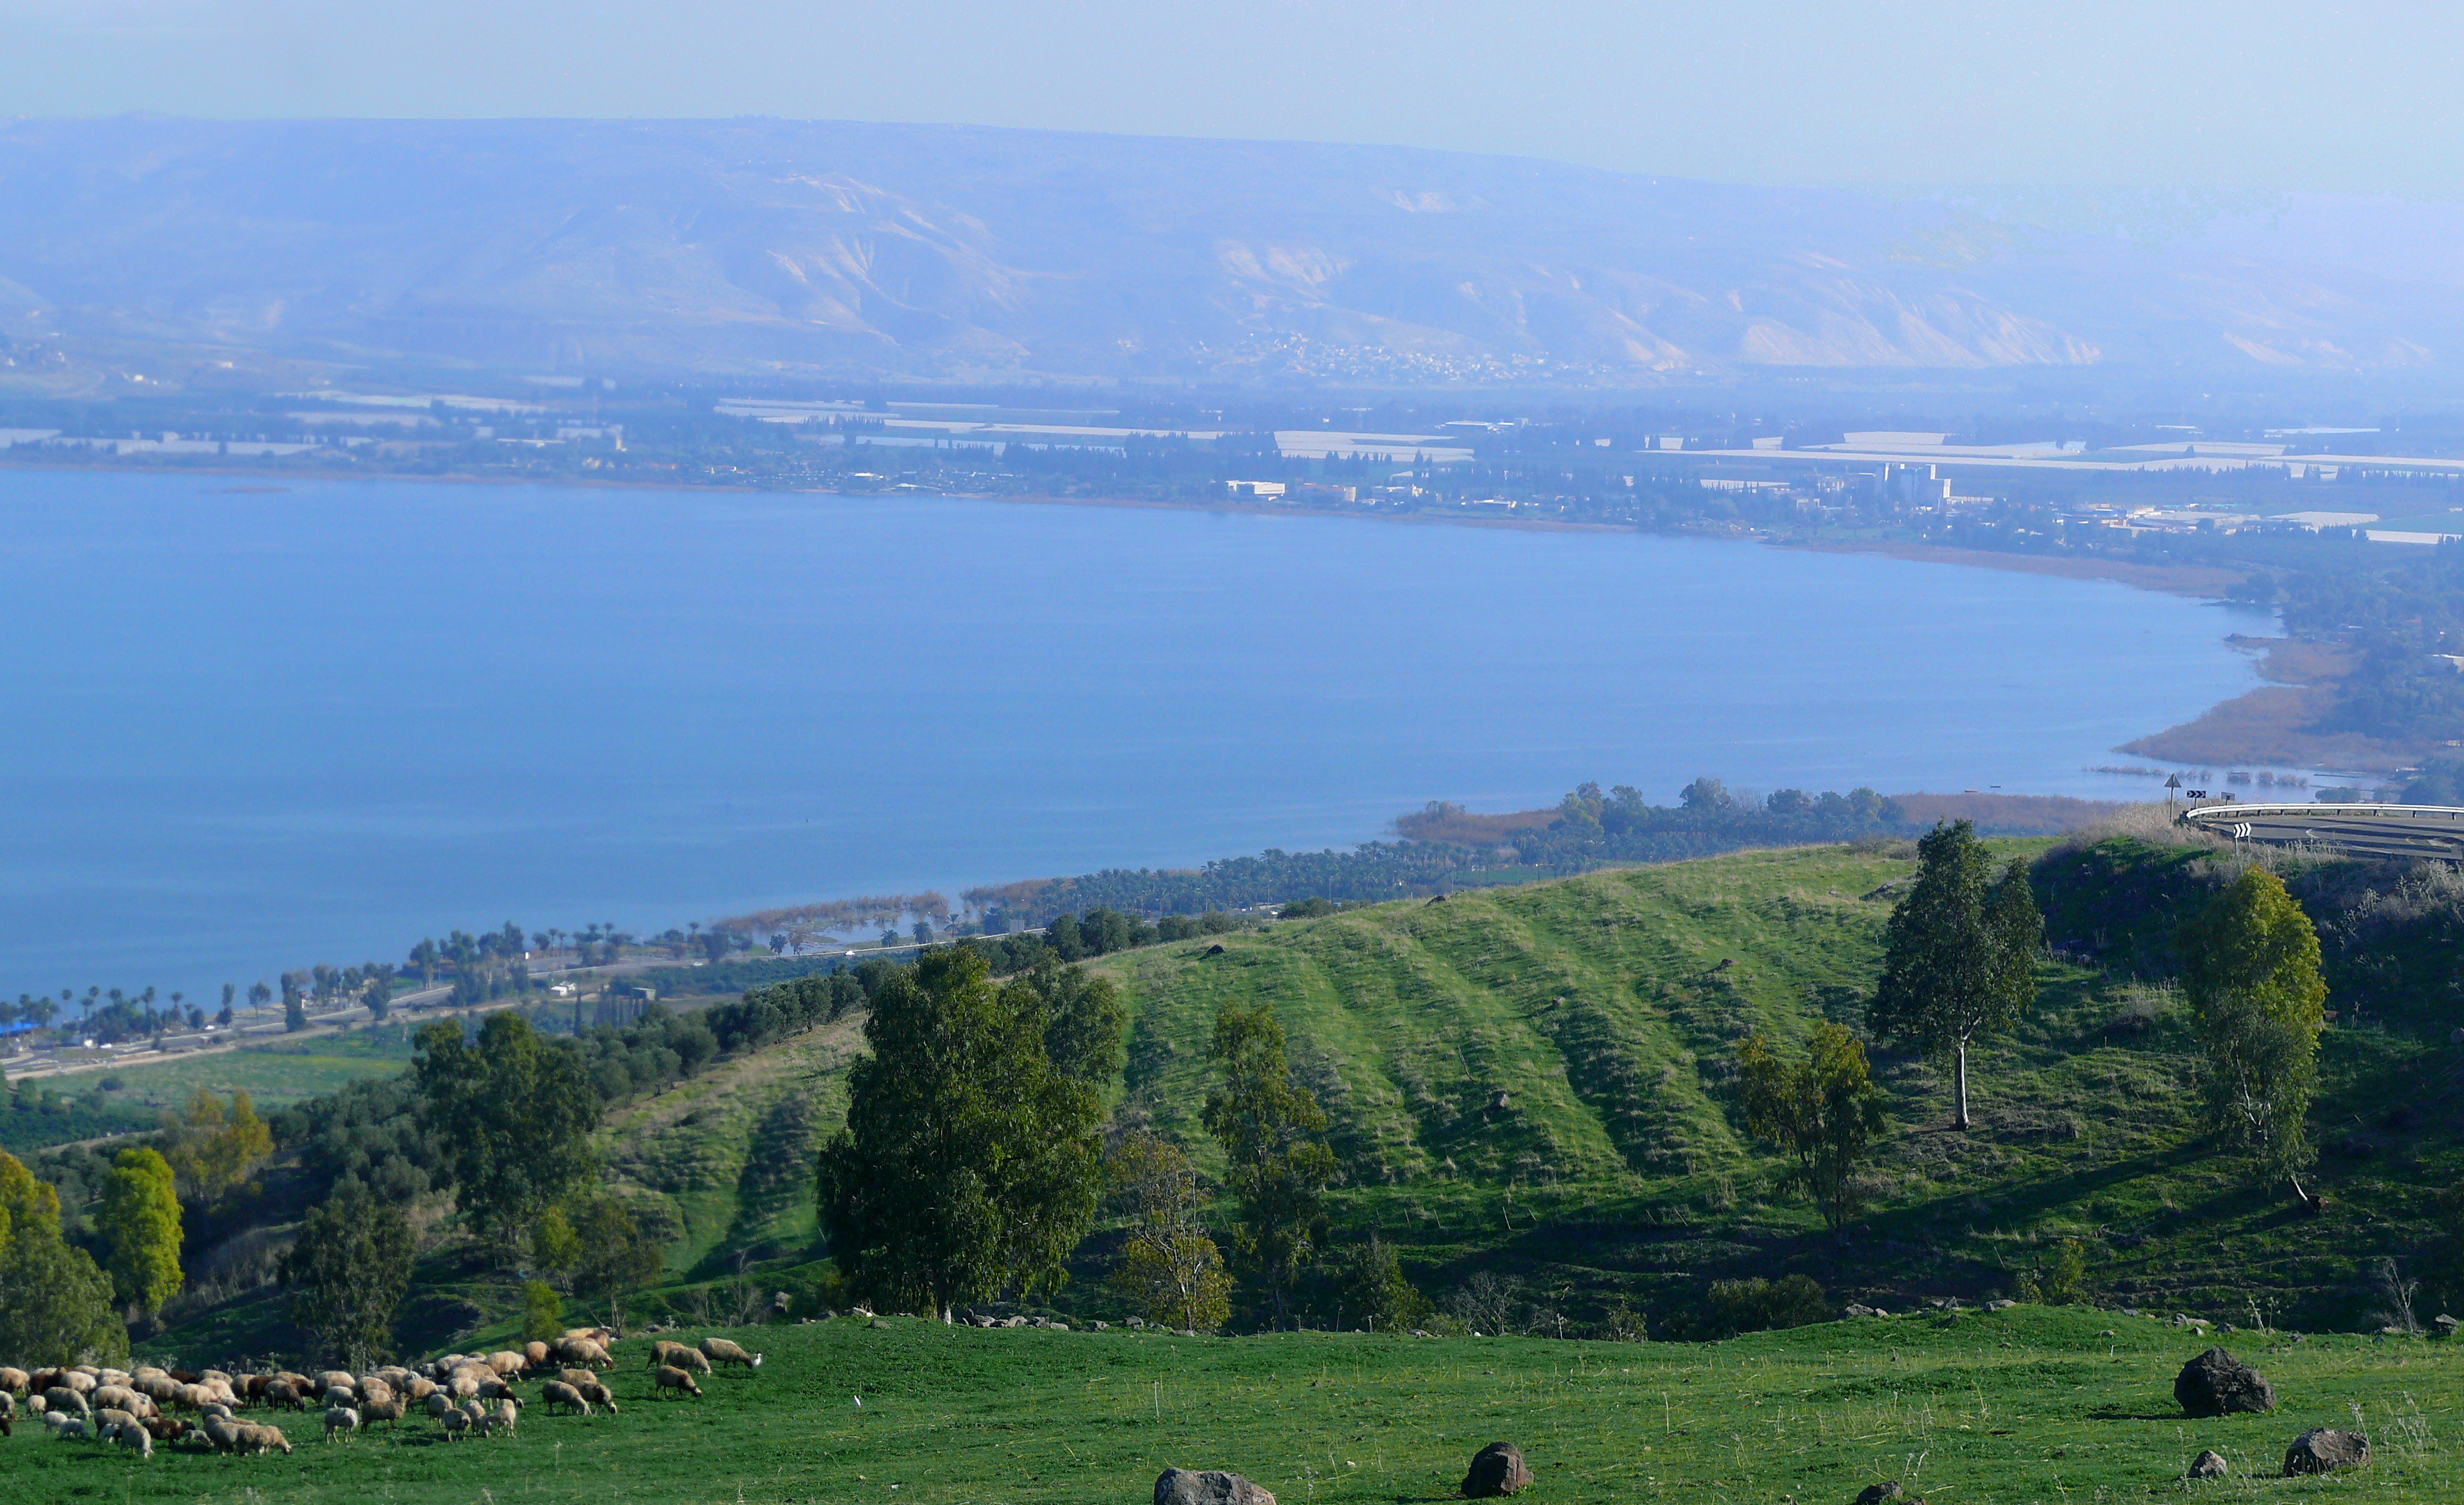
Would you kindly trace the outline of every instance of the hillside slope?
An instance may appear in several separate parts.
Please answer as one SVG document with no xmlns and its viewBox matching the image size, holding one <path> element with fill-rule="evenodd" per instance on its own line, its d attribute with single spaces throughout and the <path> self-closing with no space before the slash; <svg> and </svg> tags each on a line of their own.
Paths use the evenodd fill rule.
<svg viewBox="0 0 2464 1505">
<path fill-rule="evenodd" d="M 1775 1161 L 1745 1140 L 1728 1086 L 1736 1044 L 1754 1029 L 1794 1038 L 1824 1015 L 1856 1025 L 1876 972 L 1894 883 L 1914 869 L 1904 847 L 1758 852 L 1352 912 L 1207 944 L 1171 944 L 1106 963 L 1135 1005 L 1126 1108 L 1212 1157 L 1196 1122 L 1213 1013 L 1227 1003 L 1275 1005 L 1303 1073 L 1328 1105 L 1346 1169 L 1345 1221 L 1399 1241 L 1425 1286 L 1441 1292 L 1478 1268 L 1507 1268 L 1579 1315 L 1619 1295 L 1682 1324 L 1712 1278 L 1793 1270 L 1888 1306 L 1937 1294 L 1977 1299 L 2006 1292 L 2063 1239 L 2081 1242 L 2103 1300 L 2188 1307 L 2229 1319 L 2255 1300 L 2316 1323 L 2360 1321 L 2365 1257 L 2434 1263 L 2433 1195 L 2456 1176 L 2461 1081 L 2443 1041 L 2381 1027 L 2330 1030 L 2318 1113 L 2331 1214 L 2300 1220 L 2204 1145 L 2195 1116 L 2196 1055 L 2171 994 L 2084 965 L 2047 961 L 2037 1007 L 2010 1036 L 1975 1052 L 1976 1130 L 1949 1130 L 1945 1080 L 1925 1063 L 1876 1052 L 1877 1073 L 1891 1093 L 1892 1131 L 1877 1160 L 1871 1216 L 1851 1239 L 1835 1245 L 1801 1200 L 1777 1190 Z M 2094 901 L 2075 888 L 2045 896 L 2058 917 Z M 2073 873 L 2069 852 L 2037 869 L 2048 883 Z M 2044 843 L 2004 843 L 2010 853 L 2043 853 Z"/>
</svg>

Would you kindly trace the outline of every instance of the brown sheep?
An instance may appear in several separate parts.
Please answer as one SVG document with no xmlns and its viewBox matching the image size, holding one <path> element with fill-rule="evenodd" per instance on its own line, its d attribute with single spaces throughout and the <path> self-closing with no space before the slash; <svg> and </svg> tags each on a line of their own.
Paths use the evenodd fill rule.
<svg viewBox="0 0 2464 1505">
<path fill-rule="evenodd" d="M 372 1426 L 380 1422 L 398 1424 L 405 1414 L 407 1408 L 402 1401 L 388 1397 L 381 1400 L 373 1399 L 363 1402 L 360 1408 L 364 1425 Z"/>
<path fill-rule="evenodd" d="M 661 1339 L 654 1344 L 648 1367 L 672 1366 L 706 1375 L 710 1372 L 710 1361 L 699 1350 L 683 1343 Z"/>
<path fill-rule="evenodd" d="M 304 1410 L 306 1403 L 301 1392 L 285 1380 L 274 1378 L 263 1386 L 262 1399 L 266 1404 L 278 1409 Z"/>
<path fill-rule="evenodd" d="M 257 1424 L 239 1424 L 239 1450 L 252 1453 L 262 1453 L 277 1450 L 286 1455 L 293 1451 L 287 1438 L 275 1426 Z"/>
<path fill-rule="evenodd" d="M 355 1377 L 344 1371 L 333 1370 L 322 1372 L 315 1377 L 313 1391 L 320 1394 L 337 1388 L 355 1389 L 358 1382 Z"/>
<path fill-rule="evenodd" d="M 714 1363 L 738 1364 L 751 1369 L 758 1369 L 762 1362 L 763 1355 L 749 1353 L 737 1343 L 724 1339 L 706 1337 L 700 1340 L 700 1352 Z"/>
<path fill-rule="evenodd" d="M 693 1375 L 682 1368 L 662 1365 L 653 1372 L 654 1395 L 660 1390 L 673 1390 L 700 1398 L 701 1392 Z"/>
<path fill-rule="evenodd" d="M 579 1415 L 587 1416 L 591 1413 L 590 1404 L 574 1385 L 560 1380 L 546 1381 L 542 1388 L 542 1402 L 548 1408 L 548 1414 L 553 1415 L 557 1406 L 561 1405 Z"/>
<path fill-rule="evenodd" d="M 509 1378 L 521 1375 L 527 1367 L 527 1360 L 522 1353 L 506 1350 L 489 1354 L 483 1361 L 500 1377 Z"/>
<path fill-rule="evenodd" d="M 0 1366 L 0 1389 L 14 1395 L 25 1396 L 32 1388 L 32 1378 L 27 1371 L 13 1367 Z"/>
<path fill-rule="evenodd" d="M 449 1408 L 436 1419 L 449 1440 L 460 1437 L 471 1425 L 470 1417 L 460 1409 Z"/>
<path fill-rule="evenodd" d="M 553 1361 L 554 1355 L 549 1343 L 539 1340 L 532 1340 L 525 1343 L 522 1351 L 527 1370 L 534 1371 L 543 1368 Z"/>
</svg>

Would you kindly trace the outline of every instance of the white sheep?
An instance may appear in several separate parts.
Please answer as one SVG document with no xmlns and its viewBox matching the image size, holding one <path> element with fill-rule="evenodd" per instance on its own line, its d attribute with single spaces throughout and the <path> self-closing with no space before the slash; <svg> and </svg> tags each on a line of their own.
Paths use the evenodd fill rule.
<svg viewBox="0 0 2464 1505">
<path fill-rule="evenodd" d="M 356 1379 L 347 1372 L 339 1370 L 324 1371 L 316 1377 L 314 1387 L 319 1394 L 336 1388 L 356 1388 Z"/>
<path fill-rule="evenodd" d="M 484 1424 L 491 1432 L 500 1432 L 508 1437 L 514 1435 L 518 1418 L 519 1402 L 517 1398 L 509 1397 L 499 1401 L 493 1414 L 486 1418 Z"/>
<path fill-rule="evenodd" d="M 117 1440 L 122 1448 L 137 1454 L 140 1458 L 150 1459 L 153 1454 L 151 1434 L 141 1425 L 133 1422 L 119 1428 Z"/>
<path fill-rule="evenodd" d="M 83 1441 L 89 1434 L 87 1424 L 83 1419 L 60 1413 L 49 1413 L 46 1420 L 53 1425 L 54 1435 L 62 1440 L 76 1439 Z"/>
<path fill-rule="evenodd" d="M 706 1336 L 700 1340 L 699 1351 L 713 1363 L 737 1364 L 752 1369 L 759 1369 L 764 1355 L 749 1353 L 739 1345 L 731 1340 Z"/>
<path fill-rule="evenodd" d="M 485 1361 L 499 1377 L 516 1377 L 525 1372 L 528 1361 L 524 1354 L 508 1350 L 495 1352 L 488 1355 Z"/>
<path fill-rule="evenodd" d="M 352 1407 L 337 1405 L 328 1407 L 323 1413 L 324 1440 L 329 1444 L 337 1432 L 357 1432 L 362 1427 L 362 1416 L 360 1411 Z"/>
<path fill-rule="evenodd" d="M 657 1368 L 653 1373 L 654 1394 L 662 1390 L 673 1390 L 700 1399 L 702 1393 L 693 1375 L 682 1368 L 668 1365 Z"/>
<path fill-rule="evenodd" d="M 0 1366 L 0 1387 L 14 1395 L 22 1396 L 28 1393 L 32 1387 L 32 1378 L 26 1370 L 6 1366 Z"/>
<path fill-rule="evenodd" d="M 556 1406 L 562 1405 L 579 1415 L 587 1416 L 592 1413 L 590 1404 L 574 1385 L 560 1380 L 546 1381 L 542 1387 L 542 1402 L 549 1409 L 549 1414 L 554 1415 Z"/>
<path fill-rule="evenodd" d="M 683 1343 L 661 1339 L 654 1343 L 647 1367 L 671 1366 L 699 1374 L 708 1374 L 711 1368 L 709 1360 L 701 1351 Z"/>
</svg>

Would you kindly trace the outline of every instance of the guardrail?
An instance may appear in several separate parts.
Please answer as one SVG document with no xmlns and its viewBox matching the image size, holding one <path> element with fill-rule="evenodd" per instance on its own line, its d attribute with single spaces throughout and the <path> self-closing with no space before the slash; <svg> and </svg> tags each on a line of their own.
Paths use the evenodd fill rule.
<svg viewBox="0 0 2464 1505">
<path fill-rule="evenodd" d="M 2234 840 L 2282 846 L 2312 845 L 2335 847 L 2360 854 L 2464 862 L 2464 808 L 2385 804 L 2228 803 L 2189 808 L 2177 817 L 2177 823 Z"/>
</svg>

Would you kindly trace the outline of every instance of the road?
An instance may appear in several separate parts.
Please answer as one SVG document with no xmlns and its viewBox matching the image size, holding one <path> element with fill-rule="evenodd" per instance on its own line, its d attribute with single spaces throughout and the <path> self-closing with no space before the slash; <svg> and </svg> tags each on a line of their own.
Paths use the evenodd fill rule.
<svg viewBox="0 0 2464 1505">
<path fill-rule="evenodd" d="M 2230 803 L 2191 808 L 2176 818 L 2183 824 L 2228 838 L 2275 845 L 2323 845 L 2369 855 L 2464 861 L 2464 808 L 2380 804 Z"/>
</svg>

